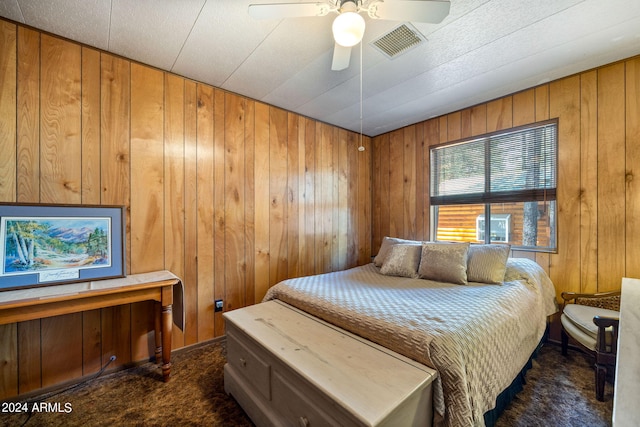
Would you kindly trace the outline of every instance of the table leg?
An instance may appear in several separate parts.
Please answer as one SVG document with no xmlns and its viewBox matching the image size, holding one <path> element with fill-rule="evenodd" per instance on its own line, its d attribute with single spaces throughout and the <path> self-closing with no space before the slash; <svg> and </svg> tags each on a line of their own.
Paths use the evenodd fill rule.
<svg viewBox="0 0 640 427">
<path fill-rule="evenodd" d="M 162 307 L 160 302 L 156 302 L 154 307 L 155 319 L 154 318 L 155 324 L 154 328 L 155 332 L 155 363 L 162 365 L 162 344 L 161 337 L 162 333 L 161 318 Z"/>
<path fill-rule="evenodd" d="M 172 312 L 172 304 L 162 305 L 162 362 L 163 360 L 162 368 L 164 381 L 168 382 L 170 378 L 171 364 L 170 357 L 171 359 L 171 350 L 172 328 L 173 319 Z"/>
</svg>

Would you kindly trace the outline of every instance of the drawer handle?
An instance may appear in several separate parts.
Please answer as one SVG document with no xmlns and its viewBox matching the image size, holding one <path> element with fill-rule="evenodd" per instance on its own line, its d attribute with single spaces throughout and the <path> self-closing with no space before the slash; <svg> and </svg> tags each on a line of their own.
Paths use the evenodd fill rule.
<svg viewBox="0 0 640 427">
<path fill-rule="evenodd" d="M 307 418 L 303 416 L 301 416 L 298 421 L 299 421 L 299 426 L 302 427 L 307 427 L 309 426 L 309 422 Z"/>
<path fill-rule="evenodd" d="M 243 358 L 238 359 L 240 360 L 240 364 L 244 367 L 246 367 L 246 360 Z"/>
</svg>

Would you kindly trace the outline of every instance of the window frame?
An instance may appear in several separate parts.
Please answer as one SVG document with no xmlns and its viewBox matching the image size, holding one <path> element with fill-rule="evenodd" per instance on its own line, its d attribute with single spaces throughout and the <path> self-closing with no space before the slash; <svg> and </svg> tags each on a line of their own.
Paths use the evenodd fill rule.
<svg viewBox="0 0 640 427">
<path fill-rule="evenodd" d="M 484 218 L 491 218 L 491 204 L 510 203 L 545 202 L 552 208 L 553 213 L 549 213 L 549 221 L 554 222 L 549 237 L 549 246 L 528 246 L 511 244 L 512 249 L 534 252 L 557 253 L 558 217 L 557 191 L 558 183 L 559 122 L 556 118 L 548 120 L 532 123 L 448 142 L 435 145 L 429 147 L 429 182 L 430 230 L 433 240 L 437 240 L 438 221 L 439 215 L 438 206 L 471 204 L 484 205 Z M 507 191 L 490 191 L 491 175 L 490 150 L 487 149 L 492 138 L 543 127 L 554 125 L 555 141 L 555 164 L 553 164 L 553 175 L 555 179 L 555 187 Z M 485 169 L 484 175 L 485 188 L 483 192 L 478 192 L 452 195 L 432 196 L 432 186 L 436 183 L 432 180 L 433 154 L 436 150 L 444 147 L 470 143 L 484 141 Z M 491 232 L 490 226 L 491 220 L 485 222 L 485 244 L 495 244 L 501 242 L 491 242 L 490 238 Z"/>
</svg>

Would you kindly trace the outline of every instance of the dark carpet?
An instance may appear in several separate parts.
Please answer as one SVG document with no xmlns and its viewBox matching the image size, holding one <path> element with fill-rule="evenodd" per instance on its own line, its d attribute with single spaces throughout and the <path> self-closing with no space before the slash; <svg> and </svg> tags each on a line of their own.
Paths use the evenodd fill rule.
<svg viewBox="0 0 640 427">
<path fill-rule="evenodd" d="M 34 401 L 45 398 L 50 410 L 61 412 L 35 412 L 30 415 L 23 413 L 16 414 L 0 413 L 0 425 L 7 426 L 245 426 L 253 425 L 235 401 L 224 392 L 223 371 L 226 355 L 225 340 L 176 351 L 173 355 L 172 379 L 169 383 L 162 383 L 160 370 L 155 364 L 147 363 L 137 367 L 103 376 L 86 384 L 50 397 L 38 396 L 29 399 L 28 406 L 32 407 Z M 605 391 L 605 403 L 595 400 L 594 375 L 590 356 L 572 350 L 566 358 L 561 355 L 560 348 L 554 345 L 545 345 L 527 374 L 527 383 L 497 422 L 497 427 L 516 426 L 610 426 L 612 411 L 612 386 L 608 383 Z"/>
</svg>

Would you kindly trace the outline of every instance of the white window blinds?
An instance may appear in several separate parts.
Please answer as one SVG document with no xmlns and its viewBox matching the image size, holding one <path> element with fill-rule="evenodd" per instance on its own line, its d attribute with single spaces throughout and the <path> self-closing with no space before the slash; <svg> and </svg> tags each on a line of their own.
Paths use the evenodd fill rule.
<svg viewBox="0 0 640 427">
<path fill-rule="evenodd" d="M 448 145 L 433 148 L 431 152 L 430 177 L 430 203 L 435 205 L 520 202 L 532 201 L 555 200 L 556 196 L 557 132 L 557 121 L 552 121 L 526 127 L 514 129 Z"/>
</svg>

